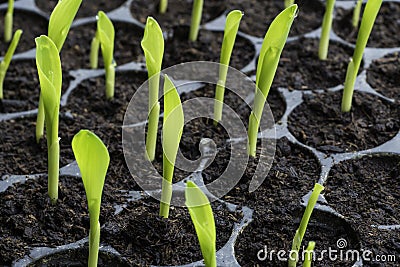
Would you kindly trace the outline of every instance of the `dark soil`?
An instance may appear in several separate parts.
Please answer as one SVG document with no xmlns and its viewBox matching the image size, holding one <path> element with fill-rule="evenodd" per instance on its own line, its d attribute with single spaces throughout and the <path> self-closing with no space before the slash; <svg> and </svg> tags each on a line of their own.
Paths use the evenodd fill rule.
<svg viewBox="0 0 400 267">
<path fill-rule="evenodd" d="M 220 54 L 223 38 L 223 32 L 200 30 L 197 41 L 193 42 L 188 40 L 189 31 L 189 27 L 176 27 L 170 32 L 165 44 L 165 50 L 163 62 L 163 68 L 186 62 L 197 61 L 210 61 L 220 63 Z M 248 40 L 242 37 L 237 36 L 231 57 L 230 66 L 240 70 L 250 63 L 255 54 L 255 49 L 253 44 Z"/>
<path fill-rule="evenodd" d="M 184 25 L 189 26 L 191 22 L 191 17 L 193 1 L 191 0 L 169 0 L 167 10 L 165 14 L 159 14 L 158 0 L 133 0 L 130 9 L 132 16 L 145 25 L 148 16 L 151 16 L 155 18 L 163 30 L 171 29 L 172 27 Z M 225 11 L 226 3 L 222 0 L 214 0 L 212 1 L 204 1 L 201 24 L 203 24 L 214 19 L 220 15 Z"/>
<path fill-rule="evenodd" d="M 95 34 L 97 28 L 96 23 L 91 23 L 75 27 L 70 29 L 67 39 L 62 49 L 61 56 L 63 68 L 70 70 L 71 69 L 90 69 L 90 54 L 91 42 Z M 114 58 L 117 64 L 120 65 L 133 61 L 144 61 L 143 53 L 140 46 L 140 42 L 143 37 L 143 30 L 134 24 L 113 21 L 115 31 L 114 54 Z M 99 68 L 103 68 L 103 63 L 101 49 L 99 49 Z"/>
<path fill-rule="evenodd" d="M 38 108 L 40 89 L 39 81 L 37 72 L 36 63 L 34 59 L 30 60 L 17 60 L 11 62 L 5 78 L 3 87 L 4 97 L 3 101 L 0 101 L 0 113 L 10 113 L 31 110 Z M 62 88 L 62 95 L 66 91 L 72 78 L 67 71 L 63 71 L 62 74 L 63 79 Z"/>
<path fill-rule="evenodd" d="M 319 94 L 303 95 L 303 103 L 296 107 L 289 116 L 288 121 L 288 126 L 291 133 L 301 142 L 317 149 L 325 153 L 341 153 L 346 152 L 359 151 L 375 147 L 389 140 L 395 136 L 399 129 L 399 110 L 396 105 L 383 100 L 373 95 L 354 91 L 352 108 L 350 112 L 346 113 L 341 113 L 341 107 L 342 91 Z"/>
<path fill-rule="evenodd" d="M 276 192 L 271 192 L 272 196 L 263 203 L 259 203 L 258 207 L 253 214 L 253 221 L 246 227 L 237 240 L 235 248 L 235 254 L 238 261 L 241 266 L 287 266 L 287 261 L 278 259 L 278 251 L 284 250 L 283 257 L 288 258 L 292 243 L 296 230 L 299 226 L 303 210 L 296 209 L 293 204 L 288 204 L 284 198 L 276 198 Z M 306 248 L 309 241 L 316 241 L 316 246 L 314 252 L 317 257 L 324 255 L 322 260 L 317 258 L 315 262 L 316 266 L 352 266 L 356 261 L 340 260 L 339 255 L 349 249 L 356 250 L 360 250 L 360 244 L 356 232 L 343 220 L 329 213 L 314 210 L 305 234 L 299 256 L 302 263 L 302 250 Z M 327 252 L 329 248 L 337 251 L 338 260 L 334 261 L 330 261 Z M 342 238 L 346 239 L 347 245 L 344 249 L 338 249 L 337 241 Z M 266 250 L 267 254 L 261 252 L 260 256 L 267 258 L 261 261 L 257 256 L 260 250 Z M 272 259 L 270 256 L 272 251 Z M 323 255 L 323 250 L 326 250 Z"/>
<path fill-rule="evenodd" d="M 125 1 L 123 0 L 115 0 L 111 1 L 101 0 L 96 1 L 94 0 L 84 0 L 81 5 L 79 9 L 76 17 L 80 18 L 85 17 L 92 17 L 97 15 L 98 11 L 102 11 L 107 12 L 111 11 L 121 6 Z M 58 1 L 56 0 L 35 0 L 35 4 L 43 11 L 50 14 L 52 12 Z"/>
<path fill-rule="evenodd" d="M 367 82 L 378 92 L 387 97 L 400 101 L 400 90 L 399 83 L 400 85 L 400 80 L 397 74 L 400 70 L 400 60 L 399 53 L 395 51 L 395 53 L 387 55 L 384 57 L 376 60 L 372 62 L 372 63 L 367 71 Z"/>
<path fill-rule="evenodd" d="M 28 251 L 30 247 L 35 247 L 46 246 L 51 247 L 77 241 L 87 236 L 89 227 L 89 218 L 87 208 L 87 204 L 82 181 L 80 178 L 70 177 L 60 177 L 59 192 L 59 198 L 56 205 L 51 205 L 47 193 L 47 178 L 43 176 L 37 179 L 27 181 L 23 184 L 18 184 L 11 187 L 0 195 L 0 213 L 4 216 L 0 216 L 0 265 L 4 264 L 8 265 L 14 260 L 23 257 Z M 112 213 L 113 209 L 109 201 L 110 196 L 114 192 L 104 192 L 103 199 L 107 199 L 109 203 L 103 202 L 101 209 L 100 223 L 103 224 Z"/>
<path fill-rule="evenodd" d="M 87 266 L 89 252 L 87 247 L 77 249 L 64 251 L 48 256 L 36 261 L 28 266 L 39 266 L 52 267 L 50 266 L 59 267 L 82 266 Z M 101 251 L 99 251 L 98 266 L 105 266 L 125 267 L 130 265 L 119 256 Z"/>
<path fill-rule="evenodd" d="M 370 47 L 381 47 L 383 48 L 396 47 L 400 46 L 400 38 L 397 33 L 400 31 L 400 26 L 399 22 L 400 16 L 400 4 L 393 2 L 383 2 L 373 27 L 367 46 Z M 336 16 L 333 22 L 333 29 L 337 35 L 349 42 L 355 43 L 357 38 L 358 30 L 353 28 L 351 20 L 352 21 L 353 9 L 349 10 L 338 8 L 336 11 Z M 361 16 L 362 16 L 366 4 L 362 4 Z M 361 24 L 361 17 L 360 21 Z"/>
<path fill-rule="evenodd" d="M 34 39 L 42 34 L 46 34 L 47 32 L 48 21 L 41 16 L 31 12 L 14 9 L 13 22 L 13 33 L 18 29 L 22 29 L 23 31 L 18 45 L 15 52 L 16 53 L 24 52 L 33 48 L 35 48 L 35 43 Z M 0 49 L 2 57 L 6 52 L 9 46 L 9 43 L 5 43 L 3 38 L 4 28 L 4 23 L 0 23 L 0 27 L 1 36 Z M 4 17 L 7 9 L 0 11 L 0 21 L 4 22 Z"/>
<path fill-rule="evenodd" d="M 228 0 L 231 9 L 238 9 L 243 11 L 244 15 L 241 22 L 240 30 L 250 35 L 262 38 L 264 37 L 270 24 L 274 19 L 284 8 L 284 2 L 279 0 L 265 1 L 249 0 L 245 1 L 235 0 Z M 292 25 L 289 36 L 295 36 L 304 34 L 316 29 L 321 26 L 325 8 L 322 3 L 316 0 L 301 0 L 299 1 L 295 1 L 299 6 L 298 8 L 299 12 Z"/>
<path fill-rule="evenodd" d="M 104 241 L 115 248 L 134 266 L 163 265 L 178 265 L 185 264 L 202 259 L 202 257 L 195 230 L 188 211 L 186 208 L 171 207 L 169 219 L 163 219 L 159 217 L 159 203 L 151 199 L 147 198 L 136 202 L 129 203 L 123 212 L 111 220 L 103 230 L 101 234 Z M 225 205 L 217 202 L 213 202 L 212 206 L 214 214 L 216 229 L 217 250 L 221 248 L 228 240 L 232 232 L 234 222 L 240 222 L 242 216 L 240 212 L 231 212 Z"/>
<path fill-rule="evenodd" d="M 293 42 L 287 43 L 283 50 L 278 67 L 274 81 L 272 86 L 276 86 L 285 87 L 289 89 L 301 90 L 322 89 L 327 89 L 344 83 L 346 74 L 347 65 L 353 53 L 353 49 L 342 44 L 331 41 L 329 47 L 328 59 L 322 62 L 318 57 L 319 39 L 300 38 L 302 39 Z M 361 64 L 360 70 L 361 72 L 363 64 Z"/>
<path fill-rule="evenodd" d="M 395 254 L 397 259 L 400 257 L 400 234 L 398 231 L 380 230 L 370 225 L 399 225 L 400 206 L 398 200 L 400 196 L 399 191 L 400 184 L 398 179 L 399 175 L 400 157 L 393 155 L 375 155 L 373 156 L 365 156 L 358 159 L 344 161 L 339 163 L 332 168 L 329 174 L 326 187 L 326 198 L 329 204 L 346 218 L 360 233 L 363 248 L 371 250 L 374 256 L 385 254 Z M 366 266 L 383 266 L 369 263 Z M 385 266 L 396 266 L 389 263 Z"/>
</svg>

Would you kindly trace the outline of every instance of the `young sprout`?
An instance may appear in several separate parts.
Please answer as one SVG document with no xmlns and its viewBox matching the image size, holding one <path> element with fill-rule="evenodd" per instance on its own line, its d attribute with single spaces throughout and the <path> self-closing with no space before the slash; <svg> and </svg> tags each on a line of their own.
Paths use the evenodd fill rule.
<svg viewBox="0 0 400 267">
<path fill-rule="evenodd" d="M 313 255 L 315 246 L 315 242 L 314 241 L 310 241 L 306 249 L 304 262 L 303 263 L 303 267 L 311 267 L 311 264 L 313 260 Z"/>
<path fill-rule="evenodd" d="M 179 95 L 174 85 L 167 75 L 165 75 L 164 86 L 164 112 L 162 134 L 163 160 L 163 176 L 160 209 L 159 215 L 164 218 L 168 218 L 169 214 L 170 203 L 172 195 L 172 181 L 177 153 L 183 129 L 184 121 L 184 115 Z"/>
<path fill-rule="evenodd" d="M 19 42 L 21 34 L 22 34 L 22 30 L 18 29 L 14 34 L 12 41 L 5 55 L 3 60 L 0 64 L 0 99 L 3 99 L 3 85 L 6 73 L 12 58 L 12 57 Z"/>
<path fill-rule="evenodd" d="M 272 22 L 266 34 L 261 49 L 256 74 L 256 87 L 254 101 L 254 106 L 250 115 L 249 121 L 248 138 L 248 151 L 249 155 L 255 157 L 256 153 L 256 147 L 258 131 L 264 106 L 278 65 L 281 53 L 285 44 L 292 24 L 297 12 L 297 5 L 295 4 L 290 6 L 281 12 Z"/>
<path fill-rule="evenodd" d="M 192 41 L 196 41 L 198 36 L 199 28 L 201 22 L 203 6 L 203 0 L 194 0 L 193 2 L 193 6 L 192 13 L 190 31 L 189 36 L 189 40 Z"/>
<path fill-rule="evenodd" d="M 285 8 L 286 8 L 294 4 L 295 1 L 293 0 L 284 0 L 284 4 Z"/>
<path fill-rule="evenodd" d="M 228 69 L 229 63 L 238 30 L 239 26 L 243 13 L 238 10 L 234 10 L 227 15 L 222 46 L 220 59 L 219 74 L 219 79 L 216 88 L 214 110 L 214 124 L 218 123 L 222 117 L 222 113 L 224 97 L 225 86 Z"/>
<path fill-rule="evenodd" d="M 187 206 L 193 223 L 196 231 L 202 253 L 206 267 L 216 267 L 216 231 L 214 218 L 212 209 L 209 201 L 205 194 L 198 188 L 196 184 L 191 181 L 187 181 L 185 193 L 186 205 Z"/>
<path fill-rule="evenodd" d="M 88 266 L 93 267 L 97 266 L 99 246 L 100 236 L 100 225 L 99 220 L 101 200 L 105 178 L 110 159 L 108 151 L 102 141 L 93 133 L 88 130 L 82 130 L 77 134 L 75 135 L 72 141 L 72 148 L 78 165 L 80 170 L 86 193 L 90 220 L 89 243 L 89 253 Z"/>
<path fill-rule="evenodd" d="M 70 27 L 75 16 L 81 4 L 82 0 L 63 0 L 58 2 L 50 16 L 48 28 L 48 37 L 53 41 L 57 48 L 59 52 L 60 52 L 68 34 Z M 37 119 L 36 126 L 36 138 L 37 142 L 39 142 L 44 133 L 45 114 L 44 110 L 43 101 L 40 94 L 39 102 Z"/>
<path fill-rule="evenodd" d="M 106 99 L 112 99 L 114 96 L 115 74 L 115 68 L 116 64 L 113 57 L 114 49 L 114 40 L 115 34 L 114 27 L 111 21 L 104 12 L 100 11 L 99 10 L 97 18 L 97 30 L 96 35 L 99 40 L 103 58 L 106 77 Z"/>
<path fill-rule="evenodd" d="M 332 15 L 334 8 L 335 0 L 327 0 L 326 3 L 326 8 L 323 20 L 320 40 L 319 47 L 319 59 L 323 60 L 327 59 L 329 43 L 329 37 L 331 29 L 332 21 Z"/>
<path fill-rule="evenodd" d="M 361 11 L 362 4 L 362 0 L 357 0 L 356 5 L 353 12 L 352 20 L 352 24 L 354 28 L 356 28 L 358 27 L 359 19 Z"/>
<path fill-rule="evenodd" d="M 383 0 L 369 0 L 366 5 L 361 22 L 358 34 L 353 56 L 350 61 L 347 69 L 344 87 L 341 108 L 342 112 L 349 112 L 351 108 L 352 103 L 352 99 L 356 77 L 360 66 L 365 47 L 366 47 L 370 33 L 371 33 L 374 23 Z"/>
<path fill-rule="evenodd" d="M 97 69 L 98 67 L 98 52 L 100 48 L 100 39 L 99 35 L 98 30 L 97 30 L 91 42 L 90 55 L 90 67 L 93 69 Z"/>
<path fill-rule="evenodd" d="M 148 128 L 146 140 L 146 148 L 147 156 L 151 162 L 155 157 L 156 142 L 157 138 L 158 124 L 160 109 L 160 105 L 158 101 L 159 93 L 159 86 L 160 74 L 164 51 L 164 40 L 162 31 L 159 25 L 155 19 L 148 16 L 145 28 L 143 40 L 140 42 L 145 55 L 146 61 L 146 66 L 148 71 L 149 83 L 149 109 Z"/>
<path fill-rule="evenodd" d="M 298 259 L 299 250 L 302 242 L 302 240 L 306 231 L 308 224 L 310 218 L 315 205 L 321 192 L 324 188 L 323 186 L 317 183 L 316 183 L 314 187 L 313 191 L 309 199 L 299 227 L 296 231 L 296 233 L 293 240 L 292 245 L 291 253 L 290 253 L 288 265 L 290 267 L 296 267 L 296 266 Z"/>
<path fill-rule="evenodd" d="M 5 42 L 9 42 L 11 39 L 12 34 L 13 30 L 13 18 L 14 4 L 14 0 L 8 0 L 8 5 L 7 10 L 5 15 L 4 28 L 4 38 Z"/>
<path fill-rule="evenodd" d="M 59 54 L 57 47 L 49 37 L 43 35 L 35 39 L 36 45 L 36 63 L 39 76 L 41 91 L 41 100 L 43 101 L 47 136 L 48 158 L 48 192 L 50 199 L 53 204 L 57 201 L 58 197 L 59 162 L 59 139 L 58 135 L 59 113 L 61 93 L 62 77 L 61 66 Z"/>
<path fill-rule="evenodd" d="M 166 12 L 168 5 L 168 0 L 160 0 L 159 7 L 159 12 L 162 14 Z"/>
</svg>

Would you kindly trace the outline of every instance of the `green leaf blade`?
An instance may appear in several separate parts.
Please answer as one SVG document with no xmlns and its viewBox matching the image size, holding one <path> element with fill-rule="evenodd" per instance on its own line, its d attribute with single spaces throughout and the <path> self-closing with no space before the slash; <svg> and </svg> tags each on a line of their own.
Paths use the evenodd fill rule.
<svg viewBox="0 0 400 267">
<path fill-rule="evenodd" d="M 141 46 L 144 52 L 146 60 L 146 65 L 148 72 L 148 76 L 150 77 L 160 72 L 163 58 L 164 50 L 164 39 L 162 31 L 159 25 L 155 19 L 148 16 L 145 28 L 143 40 L 141 42 Z"/>
<path fill-rule="evenodd" d="M 225 65 L 229 65 L 231 55 L 237 34 L 240 22 L 243 15 L 243 12 L 239 10 L 233 10 L 227 15 L 224 33 L 224 37 L 222 45 L 220 63 Z"/>
<path fill-rule="evenodd" d="M 185 192 L 186 206 L 188 207 L 190 215 L 196 231 L 206 266 L 216 266 L 216 235 L 215 222 L 211 206 L 209 201 L 205 194 L 198 188 L 196 184 L 188 180 Z"/>
<path fill-rule="evenodd" d="M 111 21 L 103 11 L 99 11 L 98 14 L 97 26 L 99 39 L 100 41 L 102 53 L 105 65 L 105 67 L 107 67 L 113 64 L 114 45 L 115 33 L 114 27 Z"/>
</svg>

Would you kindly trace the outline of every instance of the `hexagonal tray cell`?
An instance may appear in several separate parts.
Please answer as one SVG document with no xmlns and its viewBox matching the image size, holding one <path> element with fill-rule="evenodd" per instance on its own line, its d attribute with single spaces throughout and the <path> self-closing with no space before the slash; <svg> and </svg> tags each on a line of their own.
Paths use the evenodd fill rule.
<svg viewBox="0 0 400 267">
<path fill-rule="evenodd" d="M 187 264 L 202 259 L 202 257 L 195 230 L 187 209 L 186 208 L 176 207 L 171 208 L 169 218 L 165 219 L 159 217 L 159 202 L 149 197 L 128 204 L 121 213 L 116 216 L 106 224 L 101 233 L 102 240 L 114 248 L 134 266 L 161 265 L 176 265 Z M 224 246 L 230 238 L 233 228 L 235 222 L 239 222 L 242 216 L 240 211 L 230 211 L 224 203 L 216 202 L 211 203 L 215 220 L 216 230 L 217 250 Z"/>
<path fill-rule="evenodd" d="M 247 34 L 258 37 L 263 38 L 270 24 L 273 20 L 284 8 L 284 2 L 279 0 L 265 1 L 250 0 L 246 1 L 236 0 L 229 0 L 229 6 L 233 9 L 238 9 L 244 12 L 244 15 L 240 26 L 240 30 Z M 313 31 L 321 26 L 324 13 L 324 6 L 320 1 L 314 0 L 309 1 L 295 1 L 299 6 L 299 12 L 297 17 L 294 21 L 289 35 L 292 36 L 302 35 L 309 32 Z"/>
<path fill-rule="evenodd" d="M 400 68 L 400 59 L 399 52 L 395 52 L 387 55 L 382 58 L 374 60 L 367 70 L 367 81 L 376 91 L 389 98 L 391 98 L 399 102 L 400 100 L 400 79 L 398 75 Z"/>
<path fill-rule="evenodd" d="M 175 26 L 186 25 L 190 25 L 191 21 L 191 13 L 193 4 L 193 0 L 168 0 L 168 7 L 166 13 L 160 15 L 158 5 L 160 1 L 158 0 L 133 0 L 131 4 L 130 9 L 132 16 L 144 25 L 148 16 L 154 17 L 160 25 L 160 27 L 164 30 L 170 29 Z M 201 24 L 203 24 L 216 18 L 222 14 L 225 11 L 226 5 L 225 1 L 221 0 L 215 0 L 211 1 L 204 1 Z"/>
<path fill-rule="evenodd" d="M 14 60 L 11 62 L 6 74 L 3 86 L 4 98 L 0 103 L 0 113 L 11 113 L 32 110 L 38 108 L 40 89 L 36 64 L 34 59 L 29 59 L 25 60 Z M 66 92 L 72 78 L 67 71 L 62 71 L 62 94 Z"/>
<path fill-rule="evenodd" d="M 286 202 L 282 202 L 277 199 L 264 202 L 256 208 L 253 215 L 253 221 L 245 228 L 236 241 L 235 246 L 235 256 L 241 266 L 287 266 L 287 260 L 292 245 L 292 241 L 296 231 L 299 226 L 302 212 L 299 208 L 295 208 Z M 311 216 L 299 253 L 300 262 L 302 262 L 303 254 L 308 242 L 315 240 L 316 244 L 314 252 L 316 257 L 314 263 L 319 266 L 333 266 L 333 261 L 335 266 L 351 266 L 358 260 L 344 257 L 346 251 L 351 250 L 355 250 L 360 251 L 360 241 L 357 234 L 349 224 L 344 220 L 328 212 L 323 212 L 318 210 L 314 210 Z M 328 250 L 337 250 L 333 254 L 328 255 Z M 330 258 L 330 255 L 336 256 L 336 259 Z"/>
<path fill-rule="evenodd" d="M 111 11 L 121 6 L 126 0 L 115 0 L 111 1 L 103 0 L 84 0 L 81 5 L 76 16 L 77 18 L 88 17 L 93 17 L 97 15 L 98 11 L 102 11 L 107 12 Z M 58 1 L 56 0 L 35 0 L 35 3 L 39 9 L 49 14 L 52 12 Z"/>
<path fill-rule="evenodd" d="M 400 38 L 398 34 L 400 30 L 400 26 L 397 22 L 400 18 L 400 4 L 395 2 L 385 1 L 382 4 L 367 44 L 368 47 L 378 47 L 387 48 L 400 46 Z M 336 15 L 333 22 L 333 29 L 336 34 L 345 40 L 351 43 L 355 43 L 357 38 L 358 30 L 353 28 L 352 23 L 353 9 L 348 9 L 338 8 L 336 11 Z M 362 4 L 361 14 L 362 14 L 366 4 Z"/>
<path fill-rule="evenodd" d="M 297 40 L 286 44 L 283 50 L 273 84 L 273 86 L 278 86 L 296 90 L 326 89 L 340 85 L 345 82 L 346 71 L 349 60 L 353 53 L 353 49 L 350 47 L 335 41 L 330 40 L 328 58 L 324 61 L 320 60 L 318 56 L 319 39 L 311 38 L 301 38 Z M 359 72 L 361 72 L 363 64 L 362 62 Z"/>
<path fill-rule="evenodd" d="M 399 170 L 400 162 L 400 156 L 392 154 L 369 154 L 361 157 L 340 162 L 332 167 L 330 171 L 327 179 L 325 196 L 331 207 L 347 218 L 348 221 L 358 229 L 360 235 L 363 248 L 372 251 L 374 256 L 379 255 L 396 255 L 397 259 L 400 257 L 400 250 L 398 246 L 400 239 L 400 234 L 398 230 L 399 223 L 400 207 L 398 199 L 400 198 L 399 191 L 400 183 L 398 178 L 400 174 Z M 397 229 L 393 228 L 390 231 L 391 225 L 397 226 Z"/>
<path fill-rule="evenodd" d="M 0 138 L 0 149 L 4 155 L 0 159 L 0 165 L 3 166 L 0 175 L 9 174 L 19 175 L 43 173 L 47 172 L 47 149 L 46 140 L 42 139 L 37 145 L 35 134 L 36 117 L 29 117 L 0 122 L 0 131 L 3 133 Z M 59 122 L 60 152 L 60 167 L 70 163 L 74 160 L 71 145 L 72 138 L 75 133 L 70 128 L 73 122 L 69 118 L 62 116 Z"/>
<path fill-rule="evenodd" d="M 399 117 L 400 111 L 397 106 L 372 94 L 355 91 L 353 97 L 353 102 L 351 111 L 347 113 L 341 113 L 341 107 L 342 91 L 337 91 L 333 92 L 317 93 L 303 95 L 303 102 L 293 110 L 288 119 L 288 127 L 290 132 L 301 142 L 327 154 L 359 151 L 373 148 L 384 143 L 392 138 L 398 133 L 400 125 Z"/>
<path fill-rule="evenodd" d="M 61 59 L 63 68 L 70 70 L 73 69 L 90 69 L 90 56 L 91 42 L 95 34 L 97 28 L 96 23 L 89 23 L 74 27 L 71 28 L 61 53 Z M 117 64 L 120 65 L 133 61 L 140 61 L 144 60 L 140 46 L 140 42 L 143 37 L 143 29 L 133 24 L 124 22 L 113 21 L 115 31 L 114 54 L 114 58 Z M 103 67 L 103 61 L 101 51 L 99 49 L 99 68 Z"/>
<path fill-rule="evenodd" d="M 216 31 L 200 30 L 198 38 L 196 42 L 192 42 L 188 40 L 189 28 L 184 26 L 180 27 L 174 27 L 168 34 L 168 36 L 165 42 L 165 50 L 163 62 L 163 68 L 186 62 L 195 61 L 210 61 L 219 63 L 223 37 L 223 31 Z M 250 63 L 253 58 L 254 58 L 255 52 L 254 44 L 249 40 L 241 36 L 237 36 L 233 49 L 230 62 L 230 66 L 240 70 Z"/>
<path fill-rule="evenodd" d="M 26 254 L 30 248 L 47 246 L 48 247 L 62 245 L 80 240 L 88 235 L 89 223 L 89 218 L 86 199 L 82 180 L 78 177 L 71 177 L 61 176 L 59 182 L 59 198 L 56 205 L 50 204 L 47 192 L 47 180 L 46 176 L 41 176 L 35 179 L 30 179 L 22 183 L 16 184 L 9 188 L 5 191 L 0 193 L 0 236 L 0 264 L 8 265 L 14 260 L 20 259 Z M 100 217 L 100 222 L 105 223 L 115 210 L 109 200 L 114 197 L 115 192 L 108 191 L 104 191 Z"/>
<path fill-rule="evenodd" d="M 16 31 L 18 29 L 22 29 L 23 31 L 18 45 L 15 52 L 16 53 L 24 52 L 36 47 L 35 46 L 34 39 L 42 34 L 47 34 L 47 29 L 48 23 L 47 19 L 35 13 L 24 10 L 16 9 L 15 7 L 13 18 L 13 31 Z M 7 50 L 10 44 L 2 41 L 0 44 L 0 51 L 3 56 Z M 0 21 L 4 21 L 6 9 L 0 11 Z M 0 32 L 4 34 L 4 23 L 0 23 Z"/>
</svg>

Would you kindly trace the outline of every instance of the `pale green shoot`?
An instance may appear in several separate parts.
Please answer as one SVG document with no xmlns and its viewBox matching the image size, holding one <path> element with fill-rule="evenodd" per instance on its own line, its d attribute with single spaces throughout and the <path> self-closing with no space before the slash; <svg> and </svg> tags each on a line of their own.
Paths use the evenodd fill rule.
<svg viewBox="0 0 400 267">
<path fill-rule="evenodd" d="M 14 0 L 8 0 L 8 5 L 7 10 L 5 15 L 4 28 L 4 38 L 5 42 L 9 42 L 11 40 L 13 29 L 13 20 L 14 4 Z"/>
<path fill-rule="evenodd" d="M 215 100 L 214 109 L 214 123 L 216 124 L 220 121 L 222 117 L 222 113 L 224 97 L 225 86 L 229 64 L 233 48 L 238 30 L 239 26 L 243 13 L 238 10 L 234 10 L 227 15 L 222 46 L 220 59 L 219 74 L 219 79 L 216 88 Z"/>
<path fill-rule="evenodd" d="M 284 4 L 285 8 L 286 8 L 294 4 L 295 1 L 293 0 L 284 0 Z"/>
<path fill-rule="evenodd" d="M 305 233 L 308 225 L 309 220 L 313 211 L 315 205 L 321 192 L 324 188 L 323 186 L 317 183 L 316 183 L 314 187 L 313 191 L 309 199 L 299 227 L 296 231 L 292 244 L 291 255 L 290 253 L 288 264 L 289 267 L 296 267 L 296 264 L 298 260 L 298 256 L 300 247 Z"/>
<path fill-rule="evenodd" d="M 357 28 L 359 23 L 359 19 L 361 11 L 362 4 L 362 0 L 357 0 L 356 5 L 353 12 L 352 20 L 352 24 L 354 28 Z"/>
<path fill-rule="evenodd" d="M 148 128 L 146 140 L 146 150 L 147 156 L 150 161 L 153 161 L 155 157 L 156 143 L 157 138 L 158 124 L 160 109 L 160 105 L 158 100 L 159 96 L 159 88 L 160 74 L 164 51 L 164 40 L 162 31 L 159 25 L 155 19 L 148 16 L 145 28 L 143 40 L 141 42 L 141 46 L 144 51 L 149 80 L 149 107 Z"/>
<path fill-rule="evenodd" d="M 258 131 L 263 109 L 279 62 L 280 56 L 287 39 L 293 21 L 296 16 L 298 7 L 294 4 L 281 12 L 272 22 L 266 34 L 261 49 L 256 74 L 256 86 L 253 109 L 250 115 L 249 121 L 248 138 L 248 151 L 249 155 L 255 157 L 256 153 L 256 147 Z"/>
<path fill-rule="evenodd" d="M 303 263 L 303 267 L 311 267 L 311 264 L 313 260 L 313 255 L 315 246 L 315 242 L 314 241 L 310 241 L 306 249 L 304 262 Z"/>
<path fill-rule="evenodd" d="M 78 165 L 80 170 L 86 193 L 90 220 L 89 245 L 89 252 L 88 267 L 97 267 L 100 236 L 100 225 L 99 221 L 101 200 L 104 183 L 110 159 L 108 151 L 106 147 L 97 135 L 88 130 L 80 130 L 78 134 L 75 135 L 72 141 L 72 148 Z"/>
<path fill-rule="evenodd" d="M 349 63 L 347 70 L 343 93 L 341 108 L 342 112 L 349 112 L 351 108 L 354 88 L 355 82 L 365 48 L 366 46 L 376 18 L 380 9 L 383 0 L 368 0 L 363 15 L 357 38 L 356 44 L 353 56 Z"/>
<path fill-rule="evenodd" d="M 98 52 L 100 48 L 100 43 L 99 34 L 97 30 L 91 42 L 90 57 L 90 67 L 93 69 L 97 69 L 98 67 Z"/>
<path fill-rule="evenodd" d="M 201 22 L 203 6 L 203 0 L 194 0 L 193 2 L 193 6 L 192 13 L 190 31 L 189 36 L 189 40 L 192 41 L 196 41 L 198 36 L 199 28 Z"/>
<path fill-rule="evenodd" d="M 103 58 L 106 77 L 106 99 L 111 99 L 114 97 L 115 75 L 115 68 L 116 64 L 114 60 L 114 42 L 115 34 L 114 27 L 111 21 L 104 12 L 100 11 L 98 12 L 97 29 L 98 35 Z"/>
<path fill-rule="evenodd" d="M 184 124 L 184 115 L 179 95 L 174 85 L 167 75 L 165 75 L 164 86 L 164 112 L 162 134 L 163 158 L 163 177 L 160 210 L 159 214 L 161 217 L 168 218 L 169 214 L 170 203 L 172 195 L 172 181 L 175 163 Z"/>
<path fill-rule="evenodd" d="M 166 12 L 168 5 L 168 0 L 160 0 L 159 7 L 159 12 L 162 14 Z"/>
<path fill-rule="evenodd" d="M 59 113 L 61 93 L 62 78 L 61 65 L 59 54 L 57 47 L 49 37 L 43 35 L 35 39 L 36 45 L 36 63 L 39 76 L 41 91 L 41 97 L 44 107 L 47 137 L 48 157 L 48 192 L 50 199 L 53 204 L 57 201 L 58 197 L 59 162 L 59 139 L 58 135 L 59 117 Z"/>
<path fill-rule="evenodd" d="M 63 45 L 67 37 L 70 27 L 75 16 L 81 4 L 82 0 L 63 0 L 58 2 L 53 11 L 50 17 L 48 28 L 48 37 L 53 41 L 57 48 L 60 54 Z M 39 142 L 44 133 L 45 114 L 44 110 L 43 101 L 40 94 L 39 102 L 37 119 L 36 126 L 36 141 Z"/>
<path fill-rule="evenodd" d="M 10 63 L 13 55 L 19 42 L 21 34 L 22 34 L 22 30 L 18 29 L 14 34 L 13 38 L 7 51 L 2 62 L 0 64 L 0 99 L 3 99 L 3 85 L 6 73 Z"/>
<path fill-rule="evenodd" d="M 319 59 L 323 60 L 327 59 L 330 35 L 331 28 L 332 24 L 332 16 L 334 8 L 335 2 L 335 0 L 327 0 L 326 3 L 326 8 L 323 20 L 320 40 L 319 47 Z"/>
<path fill-rule="evenodd" d="M 198 188 L 196 184 L 189 180 L 186 185 L 185 195 L 186 203 L 185 203 L 189 210 L 190 215 L 196 231 L 202 253 L 206 267 L 216 267 L 216 231 L 214 218 L 212 209 L 209 201 L 205 194 Z"/>
</svg>

